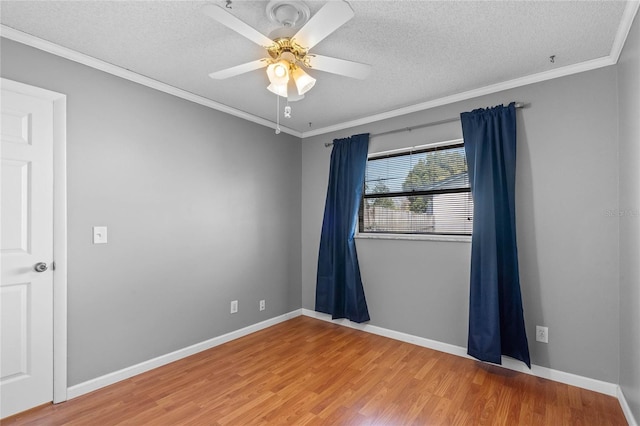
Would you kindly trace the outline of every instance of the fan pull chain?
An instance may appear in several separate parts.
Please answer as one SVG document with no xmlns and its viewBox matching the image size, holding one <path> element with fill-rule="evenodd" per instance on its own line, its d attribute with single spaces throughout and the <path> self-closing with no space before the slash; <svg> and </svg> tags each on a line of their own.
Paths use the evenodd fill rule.
<svg viewBox="0 0 640 426">
<path fill-rule="evenodd" d="M 289 119 L 291 118 L 291 114 L 292 110 L 290 105 L 289 107 L 289 101 L 287 97 L 287 103 L 284 109 L 284 117 Z"/>
<path fill-rule="evenodd" d="M 277 100 L 276 117 L 276 125 L 275 134 L 280 134 L 281 131 L 279 123 L 280 123 L 279 108 L 279 100 L 280 96 L 278 95 L 276 95 Z"/>
</svg>

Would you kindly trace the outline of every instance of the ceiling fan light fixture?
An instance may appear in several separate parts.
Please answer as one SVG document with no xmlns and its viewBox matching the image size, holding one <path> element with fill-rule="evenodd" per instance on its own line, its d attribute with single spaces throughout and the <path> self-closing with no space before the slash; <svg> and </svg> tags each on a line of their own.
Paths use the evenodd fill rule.
<svg viewBox="0 0 640 426">
<path fill-rule="evenodd" d="M 299 94 L 295 85 L 295 82 L 293 78 L 291 78 L 288 83 L 287 88 L 288 93 L 287 100 L 289 102 L 295 102 L 304 99 L 305 96 Z"/>
<path fill-rule="evenodd" d="M 314 87 L 316 79 L 307 74 L 303 69 L 299 67 L 295 67 L 291 74 L 296 86 L 299 95 L 303 95 Z"/>
<path fill-rule="evenodd" d="M 288 96 L 288 92 L 286 83 L 284 84 L 277 84 L 271 83 L 267 88 L 268 90 L 277 95 L 285 98 Z"/>
<path fill-rule="evenodd" d="M 286 68 L 282 65 L 281 64 L 277 64 L 274 68 L 274 73 L 277 78 L 284 78 L 287 74 Z"/>
<path fill-rule="evenodd" d="M 289 62 L 283 60 L 270 64 L 267 68 L 267 75 L 271 84 L 274 85 L 283 85 L 286 89 L 286 85 L 289 80 Z"/>
<path fill-rule="evenodd" d="M 240 19 L 228 10 L 231 0 L 227 0 L 226 8 L 216 4 L 207 4 L 201 8 L 203 13 L 223 25 L 265 49 L 268 57 L 215 72 L 210 74 L 211 79 L 224 79 L 259 69 L 265 68 L 269 81 L 268 90 L 277 95 L 278 106 L 282 96 L 291 102 L 303 99 L 306 93 L 314 87 L 316 80 L 304 71 L 304 67 L 354 78 L 364 79 L 370 73 L 370 65 L 319 55 L 309 54 L 309 50 L 354 17 L 354 11 L 346 1 L 336 0 L 326 2 L 310 19 L 310 9 L 300 0 L 270 0 L 267 5 L 267 14 L 270 20 L 279 26 L 268 37 Z M 280 132 L 278 123 L 276 134 Z"/>
</svg>

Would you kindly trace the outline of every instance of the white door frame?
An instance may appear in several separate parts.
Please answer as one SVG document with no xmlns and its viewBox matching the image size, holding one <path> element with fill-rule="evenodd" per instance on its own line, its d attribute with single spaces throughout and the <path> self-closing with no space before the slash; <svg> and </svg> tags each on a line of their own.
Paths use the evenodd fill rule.
<svg viewBox="0 0 640 426">
<path fill-rule="evenodd" d="M 59 403 L 67 400 L 67 227 L 66 164 L 66 95 L 6 79 L 0 78 L 0 88 L 51 101 L 53 105 L 53 209 L 53 257 L 55 264 L 55 270 L 53 276 L 53 403 Z"/>
</svg>

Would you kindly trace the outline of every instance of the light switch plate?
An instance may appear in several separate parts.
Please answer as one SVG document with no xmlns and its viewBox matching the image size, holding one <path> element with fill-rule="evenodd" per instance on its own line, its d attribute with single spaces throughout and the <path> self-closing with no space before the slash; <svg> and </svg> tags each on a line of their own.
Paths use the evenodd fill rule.
<svg viewBox="0 0 640 426">
<path fill-rule="evenodd" d="M 96 244 L 106 244 L 107 242 L 107 227 L 105 226 L 94 226 L 93 229 L 93 243 Z"/>
</svg>

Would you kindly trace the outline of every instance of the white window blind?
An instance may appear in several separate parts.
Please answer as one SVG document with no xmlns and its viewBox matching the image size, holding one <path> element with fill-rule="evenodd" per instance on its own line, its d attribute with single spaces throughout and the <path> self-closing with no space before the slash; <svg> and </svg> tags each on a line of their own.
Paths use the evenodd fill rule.
<svg viewBox="0 0 640 426">
<path fill-rule="evenodd" d="M 359 216 L 359 233 L 421 234 L 456 235 L 471 235 L 473 207 L 463 143 L 455 143 L 447 145 L 410 151 L 371 156 L 367 163 L 363 195 Z"/>
</svg>

